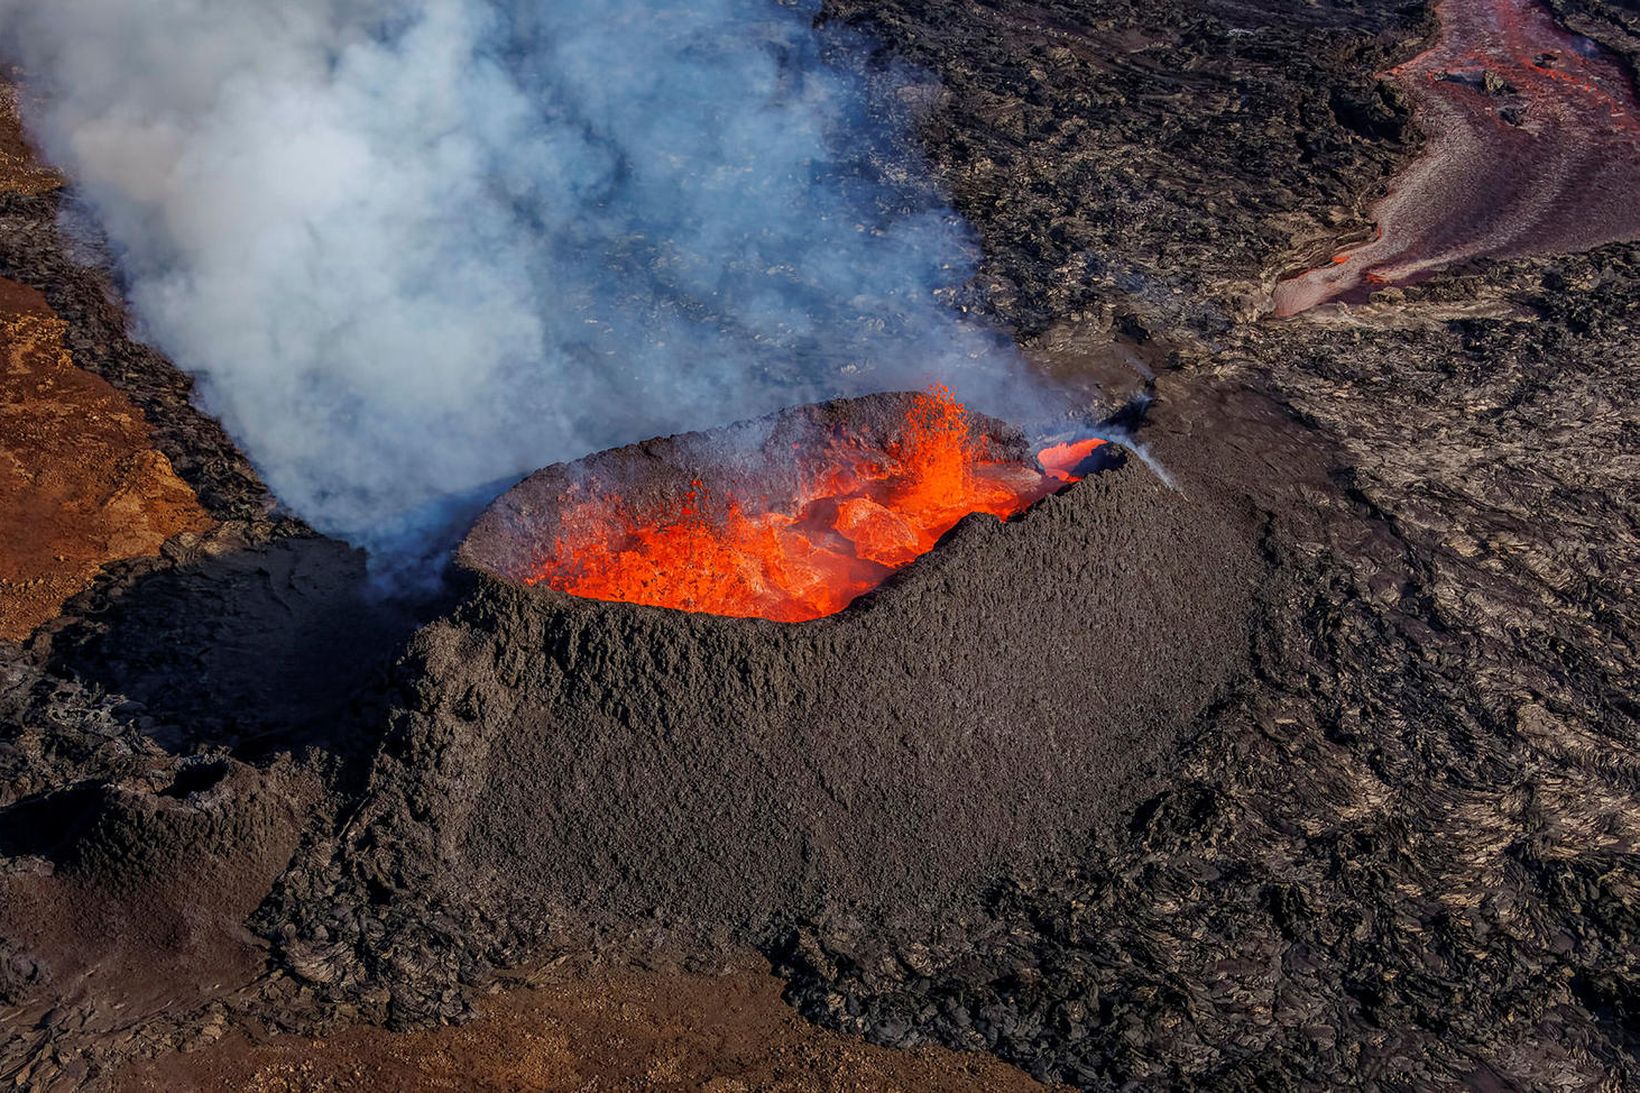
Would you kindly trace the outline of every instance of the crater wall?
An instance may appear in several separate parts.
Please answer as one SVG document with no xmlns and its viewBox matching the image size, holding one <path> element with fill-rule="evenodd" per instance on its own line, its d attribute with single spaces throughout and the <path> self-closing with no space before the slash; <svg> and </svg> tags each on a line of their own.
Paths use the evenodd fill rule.
<svg viewBox="0 0 1640 1093">
<path fill-rule="evenodd" d="M 460 607 L 420 632 L 399 672 L 405 688 L 343 858 L 374 884 L 430 893 L 441 917 L 484 922 L 510 937 L 570 922 L 649 922 L 758 940 L 796 918 L 858 915 L 886 928 L 952 915 L 1001 873 L 1017 875 L 1076 847 L 1085 831 L 1133 800 L 1151 768 L 1246 663 L 1249 601 L 1259 569 L 1247 520 L 1209 488 L 1180 492 L 1133 459 L 1048 498 L 1012 521 L 970 516 L 925 556 L 836 616 L 795 625 L 579 599 L 466 569 L 471 587 Z"/>
</svg>

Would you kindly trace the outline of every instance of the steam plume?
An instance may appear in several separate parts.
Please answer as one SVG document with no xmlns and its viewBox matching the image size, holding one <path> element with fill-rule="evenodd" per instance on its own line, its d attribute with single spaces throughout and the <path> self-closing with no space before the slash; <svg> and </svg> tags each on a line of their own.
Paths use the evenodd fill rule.
<svg viewBox="0 0 1640 1093">
<path fill-rule="evenodd" d="M 969 276 L 971 249 L 963 224 L 920 186 L 887 97 L 827 53 L 851 54 L 811 26 L 813 0 L 55 0 L 0 0 L 5 47 L 42 94 L 32 125 L 48 156 L 65 169 L 113 244 L 142 333 L 201 379 L 205 405 L 223 418 L 282 499 L 320 528 L 388 552 L 406 547 L 446 499 L 540 465 L 646 436 L 711 425 L 813 398 L 949 380 L 968 398 L 1001 389 L 1016 366 L 989 336 L 958 321 L 940 297 Z"/>
</svg>

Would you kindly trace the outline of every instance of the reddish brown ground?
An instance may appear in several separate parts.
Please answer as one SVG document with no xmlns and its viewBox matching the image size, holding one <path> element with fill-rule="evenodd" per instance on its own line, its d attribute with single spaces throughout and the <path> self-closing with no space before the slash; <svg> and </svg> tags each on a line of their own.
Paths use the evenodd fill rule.
<svg viewBox="0 0 1640 1093">
<path fill-rule="evenodd" d="M 142 413 L 106 381 L 76 367 L 62 341 L 66 328 L 35 290 L 0 278 L 0 639 L 20 640 L 57 614 L 66 599 L 85 587 L 106 562 L 155 553 L 172 534 L 205 531 L 211 523 L 192 490 L 177 477 L 167 458 L 153 447 Z M 33 194 L 55 189 L 61 180 L 34 160 L 17 121 L 15 89 L 0 83 L 0 190 Z"/>
<path fill-rule="evenodd" d="M 730 1093 L 758 1091 L 1021 1091 L 1041 1088 L 1026 1076 L 989 1056 L 930 1048 L 900 1051 L 876 1047 L 807 1024 L 781 1001 L 776 979 L 747 970 L 717 978 L 673 973 L 606 973 L 565 985 L 511 991 L 485 1000 L 478 1019 L 465 1025 L 399 1035 L 363 1026 L 323 1039 L 280 1037 L 259 1046 L 233 1035 L 195 1053 L 172 1055 L 124 1071 L 114 1087 L 127 1091 L 247 1090 L 284 1093 L 355 1090 L 708 1090 Z"/>
<path fill-rule="evenodd" d="M 1477 257 L 1569 253 L 1640 236 L 1640 110 L 1630 78 L 1616 59 L 1560 27 L 1539 0 L 1439 0 L 1440 37 L 1431 48 L 1388 73 L 1416 96 L 1418 120 L 1429 142 L 1422 156 L 1394 179 L 1389 193 L 1373 208 L 1376 238 L 1333 256 L 1330 262 L 1276 286 L 1273 303 L 1277 315 L 1291 315 L 1330 301 L 1360 302 L 1379 287 L 1414 283 L 1442 269 Z"/>
<path fill-rule="evenodd" d="M 29 194 L 38 194 L 55 189 L 61 185 L 60 176 L 36 160 L 24 136 L 17 109 L 17 90 L 10 84 L 0 81 L 0 190 Z"/>
<path fill-rule="evenodd" d="M 155 554 L 166 539 L 180 532 L 203 532 L 212 524 L 193 491 L 177 477 L 167 458 L 153 447 L 142 413 L 107 382 L 76 367 L 62 341 L 66 328 L 34 290 L 0 278 L 0 638 L 19 640 L 57 614 L 64 600 L 84 588 L 107 561 Z"/>
</svg>

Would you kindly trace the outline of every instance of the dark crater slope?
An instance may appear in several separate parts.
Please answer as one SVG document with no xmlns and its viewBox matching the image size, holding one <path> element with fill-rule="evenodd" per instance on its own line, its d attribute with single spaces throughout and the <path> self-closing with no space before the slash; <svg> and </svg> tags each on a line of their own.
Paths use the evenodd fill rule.
<svg viewBox="0 0 1640 1093">
<path fill-rule="evenodd" d="M 296 910 L 306 936 L 287 940 L 293 965 L 337 961 L 312 978 L 342 983 L 396 955 L 396 1017 L 438 1012 L 441 968 L 404 954 L 446 947 L 460 960 L 517 949 L 584 922 L 620 931 L 658 926 L 683 937 L 770 939 L 795 918 L 863 916 L 882 935 L 902 925 L 925 927 L 970 900 L 1001 872 L 1033 874 L 1036 863 L 1081 847 L 1086 830 L 1132 802 L 1152 760 L 1172 745 L 1247 661 L 1246 621 L 1256 571 L 1252 529 L 1232 505 L 1171 489 L 1136 459 L 1081 481 L 1006 524 L 986 515 L 966 518 L 937 547 L 837 616 L 792 625 L 582 599 L 493 577 L 529 549 L 528 521 L 550 522 L 553 491 L 586 474 L 666 481 L 702 452 L 700 434 L 649 442 L 540 472 L 493 506 L 458 552 L 473 588 L 457 610 L 419 632 L 399 673 L 407 686 L 338 862 L 351 874 Z M 801 409 L 755 425 L 778 449 L 791 425 L 840 424 L 855 432 L 904 415 L 906 395 L 883 395 Z M 382 943 L 380 907 L 359 906 L 384 887 L 394 893 Z"/>
<path fill-rule="evenodd" d="M 417 623 L 416 608 L 372 594 L 363 552 L 322 536 L 227 525 L 193 543 L 169 545 L 162 556 L 111 566 L 93 587 L 70 602 L 63 618 L 45 626 L 32 642 L 33 650 L 60 674 L 125 696 L 127 711 L 148 719 L 150 739 L 180 755 L 202 746 L 230 747 L 242 757 L 261 757 L 305 742 L 346 749 L 345 737 L 359 732 L 357 713 L 362 693 L 386 670 Z"/>
</svg>

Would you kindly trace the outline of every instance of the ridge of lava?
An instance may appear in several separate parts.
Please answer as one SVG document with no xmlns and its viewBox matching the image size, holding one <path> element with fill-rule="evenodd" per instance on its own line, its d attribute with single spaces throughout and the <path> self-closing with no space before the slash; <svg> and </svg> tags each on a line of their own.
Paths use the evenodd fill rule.
<svg viewBox="0 0 1640 1093">
<path fill-rule="evenodd" d="M 1430 48 L 1383 74 L 1410 90 L 1416 102 L 1415 119 L 1428 137 L 1424 152 L 1392 180 L 1390 190 L 1370 211 L 1378 229 L 1370 241 L 1335 254 L 1329 262 L 1276 285 L 1272 300 L 1276 316 L 1290 316 L 1329 302 L 1362 303 L 1378 288 L 1416 283 L 1443 269 L 1475 258 L 1574 252 L 1640 236 L 1640 108 L 1631 79 L 1617 60 L 1588 39 L 1564 30 L 1539 0 L 1439 0 L 1439 37 Z"/>
</svg>

